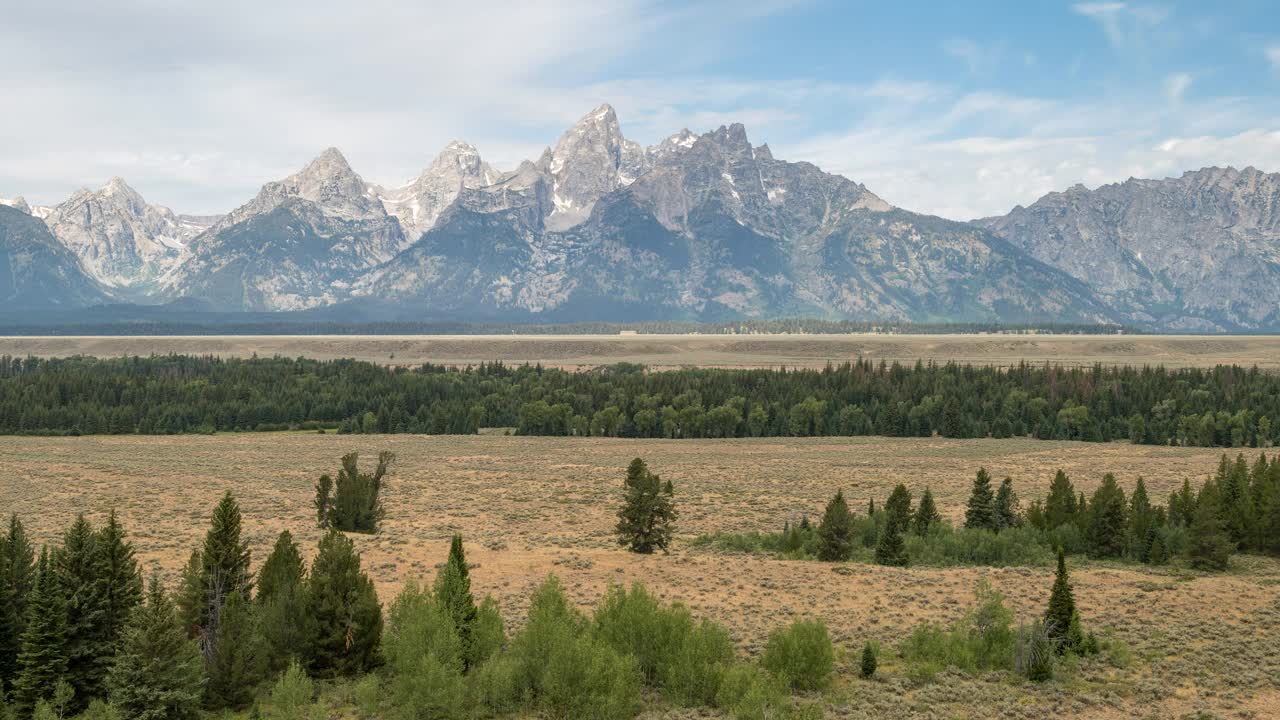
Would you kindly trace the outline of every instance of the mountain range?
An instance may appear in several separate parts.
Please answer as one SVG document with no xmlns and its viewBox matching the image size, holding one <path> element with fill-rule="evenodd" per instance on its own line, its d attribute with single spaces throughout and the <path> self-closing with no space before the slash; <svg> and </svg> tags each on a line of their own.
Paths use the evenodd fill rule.
<svg viewBox="0 0 1280 720">
<path fill-rule="evenodd" d="M 1117 323 L 1173 331 L 1280 331 L 1280 175 L 1212 167 L 1167 180 L 1131 180 L 1090 190 L 1079 185 L 998 217 L 962 223 L 893 207 L 863 185 L 806 163 L 777 160 L 767 145 L 753 146 L 738 123 L 698 135 L 685 129 L 648 148 L 625 138 L 613 109 L 605 104 L 587 114 L 538 157 L 504 173 L 493 169 L 469 143 L 453 141 L 412 182 L 393 188 L 368 182 L 332 147 L 287 179 L 267 183 L 252 200 L 220 217 L 183 215 L 148 203 L 119 177 L 97 190 L 80 190 L 55 207 L 32 207 L 21 198 L 0 199 L 0 298 L 7 309 L 194 302 L 222 312 L 348 311 L 372 318 L 522 321 L 724 320 L 789 316 L 894 320 Z"/>
</svg>

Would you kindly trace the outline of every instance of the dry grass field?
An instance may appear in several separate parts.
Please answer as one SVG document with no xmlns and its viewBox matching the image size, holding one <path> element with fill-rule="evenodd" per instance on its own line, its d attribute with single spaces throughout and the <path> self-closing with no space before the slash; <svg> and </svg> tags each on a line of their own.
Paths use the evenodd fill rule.
<svg viewBox="0 0 1280 720">
<path fill-rule="evenodd" d="M 804 335 L 470 336 L 212 336 L 186 337 L 0 337 L 0 355 L 54 357 L 83 354 L 104 357 L 177 353 L 231 357 L 270 356 L 305 356 L 320 359 L 353 358 L 374 362 L 413 365 L 427 362 L 464 365 L 496 360 L 571 368 L 590 367 L 620 362 L 642 363 L 657 368 L 700 367 L 817 367 L 862 358 L 913 363 L 916 359 L 1007 366 L 1023 361 L 1089 365 L 1093 363 L 1207 367 L 1226 363 L 1280 370 L 1280 336 L 886 335 L 862 334 L 854 335 Z"/>
<path fill-rule="evenodd" d="M 1093 660 L 1046 686 L 945 674 L 932 684 L 913 684 L 886 651 L 881 680 L 856 680 L 857 651 L 869 637 L 890 648 L 922 620 L 953 621 L 972 602 L 974 583 L 985 577 L 1003 592 L 1021 620 L 1043 613 L 1052 579 L 1050 568 L 883 568 L 716 554 L 687 547 L 687 539 L 708 531 L 774 530 L 789 513 L 817 514 L 834 489 L 843 488 L 856 509 L 903 481 L 916 492 L 931 486 L 944 513 L 957 520 L 977 466 L 985 465 L 997 479 L 1011 474 L 1023 499 L 1043 496 L 1054 469 L 1065 468 L 1080 490 L 1091 491 L 1105 470 L 1116 472 L 1127 490 L 1141 473 L 1160 501 L 1187 476 L 1197 480 L 1215 467 L 1219 450 L 1027 441 L 855 438 L 670 441 L 602 439 L 249 434 L 169 437 L 0 438 L 0 511 L 20 513 L 37 541 L 52 542 L 78 511 L 99 522 L 111 507 L 118 509 L 145 564 L 172 580 L 203 534 L 217 498 L 229 488 L 240 498 L 256 565 L 281 529 L 290 528 L 309 551 L 319 537 L 311 508 L 312 484 L 319 473 L 335 471 L 344 452 L 391 450 L 398 455 L 386 495 L 388 518 L 378 536 L 354 536 L 385 603 L 407 579 L 430 580 L 455 530 L 467 538 L 474 590 L 497 596 L 509 623 L 521 620 L 531 588 L 549 573 L 558 573 L 574 600 L 589 606 L 612 584 L 643 580 L 652 590 L 730 626 L 743 653 L 759 651 L 769 630 L 798 615 L 825 619 L 842 653 L 840 678 L 826 697 L 828 717 L 1064 717 L 1280 717 L 1280 562 L 1243 557 L 1229 574 L 1209 576 L 1123 565 L 1084 564 L 1072 573 L 1078 602 L 1090 628 L 1128 643 L 1135 659 L 1121 668 Z M 669 556 L 639 557 L 620 551 L 610 536 L 625 464 L 637 454 L 677 486 L 681 541 Z"/>
</svg>

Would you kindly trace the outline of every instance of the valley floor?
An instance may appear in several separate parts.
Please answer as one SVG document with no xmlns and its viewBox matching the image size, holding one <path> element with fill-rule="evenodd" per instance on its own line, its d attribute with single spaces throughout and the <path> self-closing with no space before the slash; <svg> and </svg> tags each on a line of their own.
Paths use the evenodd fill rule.
<svg viewBox="0 0 1280 720">
<path fill-rule="evenodd" d="M 743 654 L 761 650 L 767 632 L 794 615 L 825 619 L 841 652 L 839 679 L 824 699 L 831 717 L 1177 717 L 1202 710 L 1224 717 L 1276 717 L 1280 712 L 1280 562 L 1237 555 L 1232 571 L 1218 576 L 1073 559 L 1076 599 L 1090 628 L 1125 641 L 1135 651 L 1132 663 L 1084 665 L 1046 686 L 945 674 L 923 686 L 909 681 L 892 658 L 892 648 L 921 620 L 953 621 L 972 603 L 975 584 L 984 577 L 1004 593 L 1020 621 L 1042 614 L 1052 582 L 1052 568 L 889 568 L 857 564 L 839 565 L 713 553 L 688 547 L 688 539 L 703 533 L 778 529 L 787 517 L 818 516 L 826 499 L 841 487 L 856 511 L 903 481 L 916 494 L 930 486 L 945 517 L 959 521 L 975 469 L 984 464 L 996 478 L 1012 475 L 1024 502 L 1043 496 L 1055 469 L 1065 468 L 1078 489 L 1089 493 L 1109 470 L 1128 491 L 1140 473 L 1159 502 L 1187 476 L 1197 481 L 1215 468 L 1220 449 L 1004 440 L 846 438 L 679 441 L 468 436 L 352 436 L 262 433 L 160 437 L 0 438 L 0 510 L 20 514 L 36 542 L 50 542 L 81 511 L 99 523 L 114 506 L 136 544 L 144 571 L 159 570 L 171 584 L 207 528 L 209 513 L 228 488 L 240 499 L 256 568 L 279 531 L 288 527 L 309 551 L 320 537 L 312 510 L 313 482 L 323 472 L 334 472 L 345 452 L 393 450 L 398 458 L 385 493 L 388 517 L 379 536 L 353 536 L 385 605 L 409 578 L 429 582 L 447 553 L 450 534 L 459 530 L 467 541 L 474 591 L 497 597 L 509 622 L 524 616 L 530 592 L 549 572 L 559 575 L 574 601 L 593 605 L 611 583 L 643 582 L 667 601 L 678 600 L 730 627 Z M 634 556 L 615 546 L 612 533 L 626 463 L 637 455 L 676 487 L 680 538 L 670 556 Z M 881 680 L 857 680 L 857 652 L 868 638 L 884 644 Z"/>
<path fill-rule="evenodd" d="M 533 363 L 566 368 L 585 368 L 622 362 L 641 363 L 654 368 L 705 367 L 816 367 L 864 358 L 879 361 L 913 363 L 917 360 L 1012 367 L 1021 361 L 1073 365 L 1163 365 L 1167 367 L 1210 367 L 1226 363 L 1280 371 L 1280 336 L 1068 335 L 909 335 L 853 334 L 849 335 L 666 335 L 340 336 L 226 336 L 0 337 L 0 355 L 51 357 L 82 355 L 110 357 L 175 353 L 226 357 L 281 356 L 326 359 L 350 358 L 388 364 L 409 365 L 432 363 L 462 366 L 497 360 L 512 364 Z"/>
</svg>

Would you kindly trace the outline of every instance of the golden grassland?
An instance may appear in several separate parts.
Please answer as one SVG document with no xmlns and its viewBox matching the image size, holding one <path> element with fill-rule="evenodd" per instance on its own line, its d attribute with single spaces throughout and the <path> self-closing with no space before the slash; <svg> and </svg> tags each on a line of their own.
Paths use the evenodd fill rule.
<svg viewBox="0 0 1280 720">
<path fill-rule="evenodd" d="M 81 355 L 108 357 L 177 353 L 231 357 L 272 356 L 304 356 L 319 359 L 354 358 L 378 363 L 415 365 L 428 362 L 461 366 L 496 360 L 512 363 L 535 363 L 566 368 L 585 368 L 620 362 L 642 363 L 654 368 L 699 367 L 817 367 L 861 358 L 912 363 L 918 360 L 1008 366 L 1024 360 L 1033 363 L 1163 365 L 1167 367 L 1210 367 L 1226 363 L 1280 370 L 1280 336 L 1046 335 L 908 335 L 854 334 L 846 335 L 685 335 L 585 336 L 515 335 L 493 336 L 306 336 L 0 337 L 0 355 L 54 357 Z"/>
<path fill-rule="evenodd" d="M 550 572 L 560 576 L 572 598 L 586 608 L 612 584 L 642 581 L 655 592 L 729 626 L 744 655 L 760 651 L 770 629 L 802 615 L 826 621 L 839 648 L 840 677 L 823 699 L 830 717 L 1181 717 L 1204 711 L 1222 718 L 1280 717 L 1280 562 L 1254 557 L 1237 558 L 1231 573 L 1215 575 L 1080 561 L 1073 574 L 1078 603 L 1091 630 L 1125 641 L 1134 653 L 1129 662 L 1091 661 L 1067 670 L 1046 686 L 944 673 L 931 684 L 908 680 L 890 649 L 923 620 L 950 622 L 963 614 L 983 577 L 1004 593 L 1020 620 L 1043 613 L 1052 579 L 1051 568 L 888 568 L 717 554 L 688 547 L 690 537 L 716 531 L 776 530 L 790 514 L 819 515 L 826 498 L 842 487 L 856 510 L 902 481 L 916 493 L 931 486 L 945 515 L 959 520 L 975 469 L 984 464 L 997 479 L 1011 475 L 1024 501 L 1043 496 L 1055 469 L 1065 468 L 1079 489 L 1090 492 L 1105 471 L 1116 472 L 1127 491 L 1140 473 L 1160 502 L 1188 476 L 1195 482 L 1214 469 L 1220 450 L 1020 440 L 842 438 L 679 441 L 471 436 L 348 436 L 283 433 L 160 437 L 0 438 L 0 511 L 19 513 L 38 542 L 52 542 L 79 511 L 100 522 L 111 507 L 119 511 L 147 569 L 159 571 L 170 583 L 204 534 L 212 507 L 224 491 L 232 490 L 241 502 L 255 564 L 262 562 L 277 532 L 288 527 L 309 553 L 320 536 L 312 508 L 314 479 L 334 470 L 344 452 L 392 450 L 398 455 L 385 495 L 388 517 L 378 536 L 354 536 L 385 604 L 406 580 L 429 581 L 447 554 L 449 535 L 460 531 L 467 540 L 474 590 L 498 597 L 509 625 L 522 621 L 531 589 Z M 619 549 L 611 535 L 625 464 L 638 455 L 677 487 L 680 538 L 670 555 L 634 556 Z M 881 679 L 857 680 L 858 651 L 867 638 L 884 644 Z M 652 717 L 686 717 L 659 710 Z"/>
</svg>

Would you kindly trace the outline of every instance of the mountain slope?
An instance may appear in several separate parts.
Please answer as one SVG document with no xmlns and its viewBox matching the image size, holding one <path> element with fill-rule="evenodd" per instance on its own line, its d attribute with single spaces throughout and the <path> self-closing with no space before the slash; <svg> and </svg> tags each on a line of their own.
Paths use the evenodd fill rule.
<svg viewBox="0 0 1280 720">
<path fill-rule="evenodd" d="M 1280 330 L 1280 174 L 1266 174 L 1255 169 L 1207 168 L 1165 180 L 1131 180 L 1090 190 L 1081 186 L 1047 195 L 1030 206 L 979 223 L 1039 259 L 1076 277 L 1130 322 L 1183 331 Z"/>
<path fill-rule="evenodd" d="M 41 220 L 8 205 L 0 205 L 0 311 L 9 312 L 52 307 L 81 307 L 105 301 L 107 297 L 102 288 L 82 270 L 77 258 L 55 239 Z"/>
</svg>

